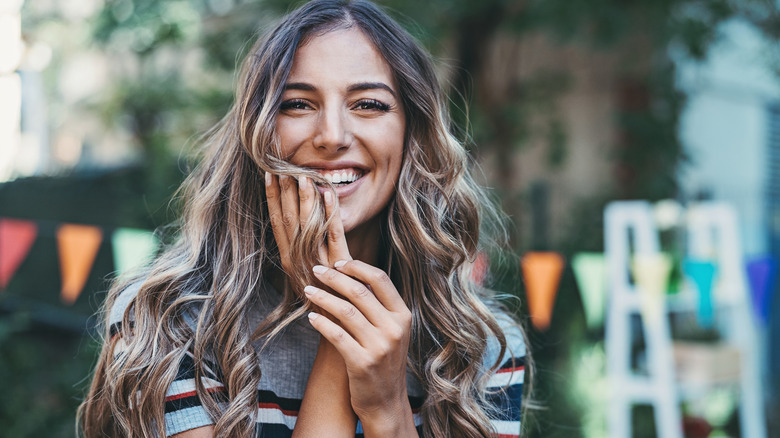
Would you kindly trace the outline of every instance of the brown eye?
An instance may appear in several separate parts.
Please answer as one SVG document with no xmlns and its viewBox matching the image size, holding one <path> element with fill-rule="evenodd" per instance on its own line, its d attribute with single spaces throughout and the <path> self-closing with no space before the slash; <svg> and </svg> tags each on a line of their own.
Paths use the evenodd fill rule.
<svg viewBox="0 0 780 438">
<path fill-rule="evenodd" d="M 290 110 L 302 110 L 310 108 L 307 102 L 301 99 L 291 99 L 281 103 L 280 108 L 281 111 Z"/>
</svg>

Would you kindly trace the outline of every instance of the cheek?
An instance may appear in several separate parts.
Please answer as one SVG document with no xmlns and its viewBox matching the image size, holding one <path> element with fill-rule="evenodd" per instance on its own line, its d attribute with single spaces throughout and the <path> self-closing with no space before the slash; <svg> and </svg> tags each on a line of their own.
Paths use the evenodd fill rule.
<svg viewBox="0 0 780 438">
<path fill-rule="evenodd" d="M 306 126 L 298 121 L 284 118 L 277 121 L 276 126 L 276 132 L 280 140 L 280 146 L 283 157 L 288 158 L 294 154 L 306 138 Z"/>
</svg>

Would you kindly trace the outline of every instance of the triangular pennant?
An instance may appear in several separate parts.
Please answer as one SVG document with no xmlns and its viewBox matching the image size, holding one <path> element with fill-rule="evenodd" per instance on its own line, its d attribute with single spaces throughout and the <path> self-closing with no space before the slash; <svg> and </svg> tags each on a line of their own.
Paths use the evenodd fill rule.
<svg viewBox="0 0 780 438">
<path fill-rule="evenodd" d="M 546 330 L 550 326 L 551 316 L 559 282 L 564 265 L 564 259 L 560 254 L 552 252 L 529 252 L 522 257 L 521 264 L 526 287 L 528 305 L 532 323 L 539 330 Z"/>
<path fill-rule="evenodd" d="M 776 276 L 777 272 L 777 260 L 772 256 L 763 256 L 749 261 L 747 264 L 747 272 L 752 294 L 753 304 L 756 315 L 759 321 L 763 324 L 767 324 L 775 287 Z"/>
<path fill-rule="evenodd" d="M 29 252 L 37 236 L 38 228 L 36 223 L 29 221 L 13 219 L 0 219 L 0 289 L 5 289 L 18 268 L 24 260 Z"/>
<path fill-rule="evenodd" d="M 120 275 L 144 264 L 150 260 L 155 253 L 158 246 L 158 240 L 154 234 L 148 231 L 144 230 L 125 228 L 119 228 L 112 235 L 112 247 L 115 267 Z"/>
<path fill-rule="evenodd" d="M 634 256 L 632 264 L 632 270 L 636 286 L 638 287 L 640 296 L 641 312 L 646 321 L 650 323 L 660 323 L 663 312 L 664 299 L 667 288 L 672 265 L 671 258 L 668 254 L 660 253 L 652 254 L 638 254 Z"/>
<path fill-rule="evenodd" d="M 708 328 L 712 327 L 713 321 L 713 311 L 712 291 L 714 279 L 717 272 L 717 266 L 711 261 L 686 258 L 683 263 L 683 269 L 685 274 L 695 285 L 698 291 L 699 299 L 697 310 L 697 320 L 699 325 L 704 328 Z"/>
<path fill-rule="evenodd" d="M 593 329 L 601 326 L 603 323 L 606 304 L 606 267 L 605 258 L 603 253 L 579 253 L 574 256 L 572 260 L 572 267 L 579 288 L 584 309 L 588 328 Z"/>
<path fill-rule="evenodd" d="M 56 233 L 59 251 L 62 280 L 61 299 L 65 304 L 73 304 L 81 293 L 93 264 L 102 240 L 102 230 L 94 226 L 65 224 L 59 227 Z"/>
</svg>

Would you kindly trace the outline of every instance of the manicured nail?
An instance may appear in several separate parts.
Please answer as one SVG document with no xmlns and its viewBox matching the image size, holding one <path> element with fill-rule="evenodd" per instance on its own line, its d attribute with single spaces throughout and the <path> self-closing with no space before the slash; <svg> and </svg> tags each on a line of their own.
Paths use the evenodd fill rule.
<svg viewBox="0 0 780 438">
<path fill-rule="evenodd" d="M 333 205 L 332 204 L 333 200 L 332 197 L 332 193 L 329 191 L 325 191 L 324 196 L 324 201 L 327 206 Z"/>
<path fill-rule="evenodd" d="M 309 297 L 313 295 L 316 291 L 316 288 L 310 285 L 309 285 L 304 288 L 304 291 L 307 297 Z"/>
<path fill-rule="evenodd" d="M 334 267 L 339 268 L 343 267 L 347 262 L 348 261 L 342 260 L 338 261 L 337 260 L 334 264 Z"/>
<path fill-rule="evenodd" d="M 265 175 L 265 185 L 267 186 L 271 186 L 272 176 L 270 172 L 266 172 Z"/>
<path fill-rule="evenodd" d="M 322 274 L 326 272 L 327 272 L 327 268 L 323 266 L 319 265 L 315 265 L 312 269 L 314 273 L 318 274 Z"/>
<path fill-rule="evenodd" d="M 302 189 L 307 189 L 308 187 L 308 178 L 305 176 L 301 176 L 299 179 L 299 188 Z"/>
<path fill-rule="evenodd" d="M 316 318 L 320 316 L 316 313 L 312 312 L 311 311 L 308 315 L 309 320 L 312 321 L 316 319 Z"/>
</svg>

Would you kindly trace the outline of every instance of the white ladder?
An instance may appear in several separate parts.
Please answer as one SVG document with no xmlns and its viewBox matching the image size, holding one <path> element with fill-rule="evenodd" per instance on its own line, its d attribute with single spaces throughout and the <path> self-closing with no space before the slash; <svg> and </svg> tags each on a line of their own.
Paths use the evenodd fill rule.
<svg viewBox="0 0 780 438">
<path fill-rule="evenodd" d="M 605 247 L 608 275 L 608 303 L 606 333 L 607 373 L 612 385 L 611 399 L 608 414 L 609 437 L 614 438 L 629 438 L 631 434 L 631 407 L 636 404 L 649 404 L 653 406 L 658 437 L 671 438 L 683 438 L 680 408 L 681 391 L 676 378 L 668 316 L 669 310 L 667 300 L 661 301 L 660 318 L 649 318 L 641 312 L 641 291 L 630 281 L 629 274 L 632 256 L 651 256 L 660 254 L 658 234 L 654 223 L 652 206 L 646 201 L 623 201 L 611 203 L 605 210 Z M 699 259 L 713 259 L 717 262 L 719 273 L 718 287 L 713 290 L 713 305 L 717 312 L 720 331 L 725 341 L 740 348 L 740 423 L 743 438 L 766 438 L 766 434 L 756 330 L 751 313 L 743 266 L 743 258 L 737 233 L 737 223 L 735 211 L 724 203 L 700 203 L 688 210 L 688 256 Z M 647 375 L 638 375 L 631 370 L 631 329 L 630 322 L 632 315 L 639 315 L 646 344 Z M 682 310 L 695 310 L 692 305 L 676 307 Z"/>
</svg>

